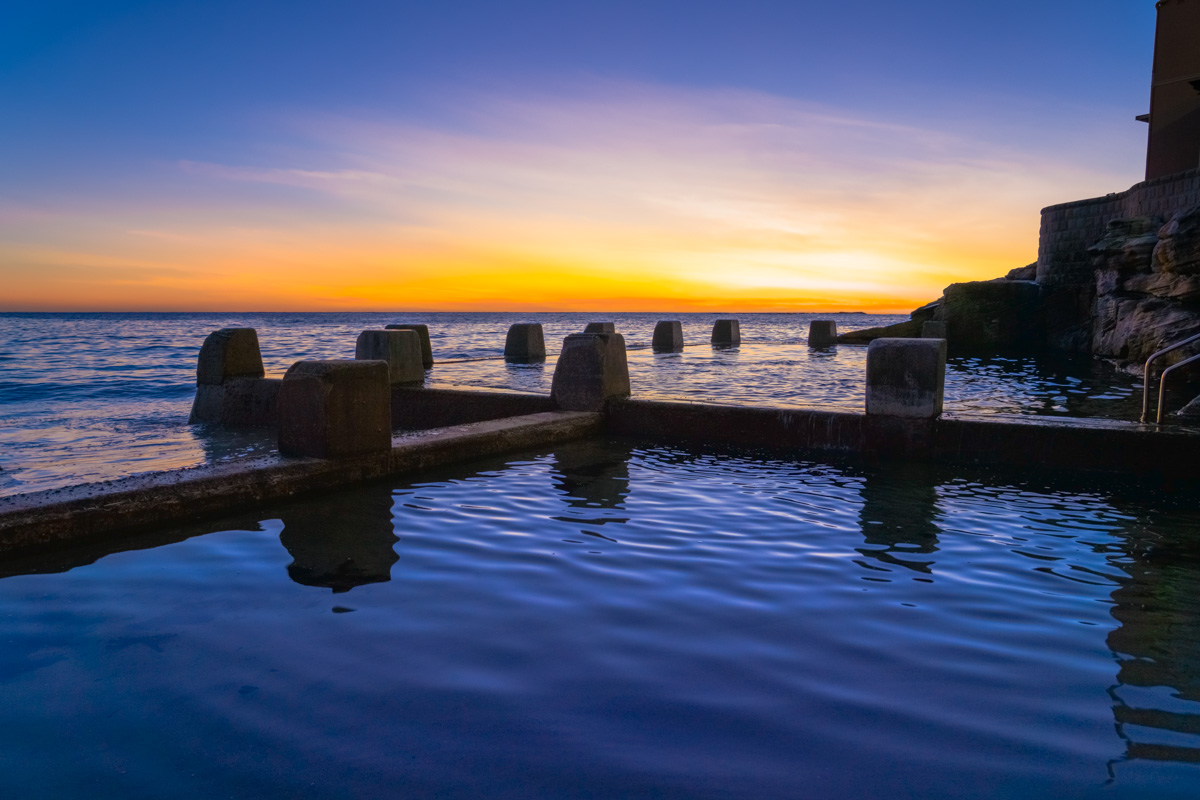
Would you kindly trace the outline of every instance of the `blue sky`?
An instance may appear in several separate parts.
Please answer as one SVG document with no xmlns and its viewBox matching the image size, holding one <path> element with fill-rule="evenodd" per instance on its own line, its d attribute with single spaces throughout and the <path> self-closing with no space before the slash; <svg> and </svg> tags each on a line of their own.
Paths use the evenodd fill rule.
<svg viewBox="0 0 1200 800">
<path fill-rule="evenodd" d="M 395 205 L 262 177 L 266 174 L 358 174 L 385 159 L 365 151 L 365 131 L 373 127 L 474 143 L 532 141 L 559 153 L 611 118 L 678 137 L 692 118 L 707 129 L 753 122 L 762 132 L 800 113 L 870 125 L 879 133 L 861 144 L 864 162 L 880 154 L 904 165 L 945 152 L 937 170 L 979 154 L 1031 176 L 1023 200 L 1034 223 L 1039 205 L 1122 189 L 1140 178 L 1146 129 L 1132 117 L 1147 110 L 1155 3 L 1105 0 L 989 4 L 917 0 L 913 2 L 626 2 L 303 2 L 64 2 L 10 3 L 0 35 L 0 182 L 0 270 L 27 275 L 70 252 L 116 263 L 161 259 L 115 238 L 117 229 L 202 235 L 187 219 L 206 219 L 212 236 L 231 236 L 220 209 L 241 207 L 256 229 L 385 216 Z M 481 214 L 504 198 L 472 189 L 458 198 L 457 228 L 440 219 L 423 221 L 424 231 L 462 232 L 472 202 Z M 669 161 L 671 143 L 628 139 L 608 155 L 614 169 L 633 152 L 660 147 Z M 761 161 L 756 176 L 771 171 L 763 137 L 736 141 Z M 429 149 L 388 159 L 376 174 L 395 177 L 396 164 L 431 158 Z M 69 280 L 66 272 L 26 291 L 55 297 Z M 715 153 L 694 153 L 697 169 L 737 154 L 714 143 Z M 856 157 L 827 142 L 830 164 L 852 165 Z M 924 143 L 891 146 L 888 125 Z M 407 195 L 413 209 L 422 191 L 446 193 L 448 178 Z M 572 125 L 546 121 L 560 108 L 574 108 Z M 941 147 L 928 138 L 944 132 L 955 140 Z M 1062 165 L 1063 175 L 1050 181 L 1046 165 Z M 688 107 L 667 121 L 656 110 Z M 805 192 L 802 169 L 793 185 L 798 197 Z M 595 141 L 580 148 L 600 159 Z M 433 149 L 452 162 L 448 144 Z M 396 253 L 416 245 L 395 239 Z M 345 241 L 342 229 L 327 241 Z"/>
</svg>

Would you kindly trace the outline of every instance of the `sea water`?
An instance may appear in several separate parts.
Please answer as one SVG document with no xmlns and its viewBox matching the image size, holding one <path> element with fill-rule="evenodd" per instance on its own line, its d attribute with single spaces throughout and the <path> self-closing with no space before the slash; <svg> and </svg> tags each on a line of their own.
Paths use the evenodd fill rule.
<svg viewBox="0 0 1200 800">
<path fill-rule="evenodd" d="M 4 559 L 0 581 L 0 797 L 109 798 L 689 798 L 1194 798 L 1200 794 L 1200 517 L 1194 495 L 1170 494 L 1132 482 L 903 465 L 883 467 L 787 460 L 748 451 L 669 448 L 616 439 L 574 443 L 258 509 L 251 513 L 34 558 Z"/>
<path fill-rule="evenodd" d="M 636 397 L 783 406 L 798 405 L 855 411 L 863 409 L 866 347 L 844 345 L 818 351 L 805 346 L 812 314 L 468 314 L 335 313 L 193 314 L 0 314 L 0 494 L 12 494 L 242 457 L 270 451 L 274 445 L 268 430 L 223 430 L 186 424 L 194 392 L 197 353 L 208 332 L 224 327 L 256 327 L 268 374 L 280 375 L 298 359 L 352 357 L 358 332 L 394 322 L 428 323 L 437 364 L 428 373 L 428 385 L 486 386 L 548 393 L 561 338 L 593 321 L 614 321 L 627 340 L 632 387 Z M 1142 395 L 1136 378 L 1097 361 L 1025 357 L 953 357 L 947 366 L 946 407 L 949 411 L 1136 419 Z M 509 365 L 500 358 L 509 324 L 536 320 L 544 325 L 549 356 L 545 364 Z M 655 322 L 663 317 L 682 320 L 687 346 L 682 353 L 654 354 L 648 347 Z M 740 318 L 743 341 L 738 348 L 714 349 L 709 340 L 713 320 L 731 315 Z M 842 332 L 901 321 L 903 316 L 832 315 Z"/>
</svg>

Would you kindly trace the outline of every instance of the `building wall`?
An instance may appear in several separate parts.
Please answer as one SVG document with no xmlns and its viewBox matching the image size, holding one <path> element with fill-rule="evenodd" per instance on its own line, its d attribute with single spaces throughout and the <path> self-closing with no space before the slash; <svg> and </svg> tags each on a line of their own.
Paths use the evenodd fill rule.
<svg viewBox="0 0 1200 800">
<path fill-rule="evenodd" d="M 1146 178 L 1152 179 L 1200 167 L 1200 0 L 1161 0 L 1157 4 L 1158 12 L 1153 70 Z"/>
</svg>

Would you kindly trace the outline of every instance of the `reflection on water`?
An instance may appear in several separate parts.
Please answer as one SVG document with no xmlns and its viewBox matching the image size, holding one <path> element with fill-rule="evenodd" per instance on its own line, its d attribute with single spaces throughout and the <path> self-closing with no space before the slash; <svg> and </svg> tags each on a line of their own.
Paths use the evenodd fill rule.
<svg viewBox="0 0 1200 800">
<path fill-rule="evenodd" d="M 601 439 L 573 443 L 556 451 L 553 458 L 551 475 L 555 485 L 566 497 L 568 505 L 574 508 L 620 509 L 629 493 L 629 478 L 628 461 L 631 451 L 617 448 Z"/>
<path fill-rule="evenodd" d="M 336 506 L 320 499 L 289 506 L 281 518 L 283 528 L 280 534 L 281 543 L 294 560 L 287 567 L 288 576 L 297 583 L 309 586 L 330 588 L 335 593 L 347 592 L 357 586 L 390 581 L 392 567 L 399 558 L 393 548 L 398 539 L 394 532 L 392 492 L 385 487 L 370 486 L 350 491 Z"/>
<path fill-rule="evenodd" d="M 879 466 L 866 475 L 860 490 L 863 502 L 860 516 L 865 547 L 858 548 L 859 553 L 885 566 L 875 568 L 887 571 L 886 566 L 895 566 L 923 573 L 930 573 L 935 560 L 926 557 L 937 552 L 940 529 L 936 521 L 938 512 L 936 483 L 929 479 L 930 467 L 921 464 Z"/>
<path fill-rule="evenodd" d="M 1122 566 L 1129 576 L 1112 594 L 1112 615 L 1121 625 L 1109 633 L 1107 643 L 1118 657 L 1118 671 L 1112 693 L 1117 731 L 1126 742 L 1125 759 L 1200 763 L 1200 617 L 1197 613 L 1197 600 L 1200 596 L 1200 532 L 1194 527 L 1183 536 L 1162 537 L 1160 523 L 1141 529 L 1137 538 L 1130 538 Z M 1181 522 L 1194 524 L 1193 514 L 1167 524 L 1176 530 Z"/>
<path fill-rule="evenodd" d="M 1140 487 L 1068 479 L 1049 486 L 1012 474 L 788 462 L 731 450 L 706 451 L 590 441 L 263 509 L 256 513 L 7 564 L 0 588 L 0 797 L 110 798 L 526 797 L 1050 797 L 1193 798 L 1200 776 L 1200 519 L 1193 494 L 1157 495 Z M 353 614 L 331 614 L 330 597 L 310 586 L 354 591 Z"/>
<path fill-rule="evenodd" d="M 628 522 L 628 515 L 609 513 L 622 510 L 629 493 L 629 474 L 628 463 L 631 453 L 629 449 L 598 440 L 571 443 L 556 450 L 550 464 L 550 476 L 556 490 L 561 492 L 568 508 L 564 514 L 555 516 L 553 520 L 580 526 L 577 532 L 590 539 L 583 540 L 571 538 L 562 540 L 570 544 L 589 544 L 598 546 L 595 539 L 616 543 L 618 534 L 613 526 Z"/>
</svg>

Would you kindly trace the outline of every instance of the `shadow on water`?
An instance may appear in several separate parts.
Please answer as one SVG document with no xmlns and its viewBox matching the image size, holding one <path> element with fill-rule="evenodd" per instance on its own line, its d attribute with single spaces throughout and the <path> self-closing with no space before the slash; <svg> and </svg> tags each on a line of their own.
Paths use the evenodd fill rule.
<svg viewBox="0 0 1200 800">
<path fill-rule="evenodd" d="M 855 549 L 862 555 L 881 563 L 927 574 L 932 573 L 933 559 L 913 557 L 937 553 L 939 529 L 937 522 L 937 482 L 930 469 L 920 464 L 892 464 L 874 468 L 865 474 L 860 492 L 863 500 L 860 517 L 864 546 Z M 872 570 L 882 568 L 863 564 Z"/>
<path fill-rule="evenodd" d="M 391 578 L 391 568 L 399 560 L 393 546 L 399 540 L 394 531 L 392 489 L 385 485 L 373 485 L 352 490 L 350 495 L 339 495 L 340 502 L 334 504 L 324 498 L 288 506 L 282 516 L 283 527 L 279 540 L 294 560 L 287 568 L 289 577 L 298 584 L 332 589 L 333 593 L 342 593 L 364 584 L 388 582 Z"/>
<path fill-rule="evenodd" d="M 337 594 L 362 585 L 390 581 L 392 566 L 399 560 L 393 546 L 399 540 L 394 531 L 392 485 L 375 484 L 340 491 L 334 496 L 322 495 L 310 499 L 272 504 L 259 510 L 129 533 L 93 541 L 81 541 L 8 555 L 0 562 L 0 579 L 21 575 L 64 573 L 119 553 L 159 548 L 218 531 L 265 532 L 263 520 L 278 519 L 283 523 L 279 541 L 293 559 L 287 569 L 289 577 L 298 584 L 331 589 Z"/>
</svg>

